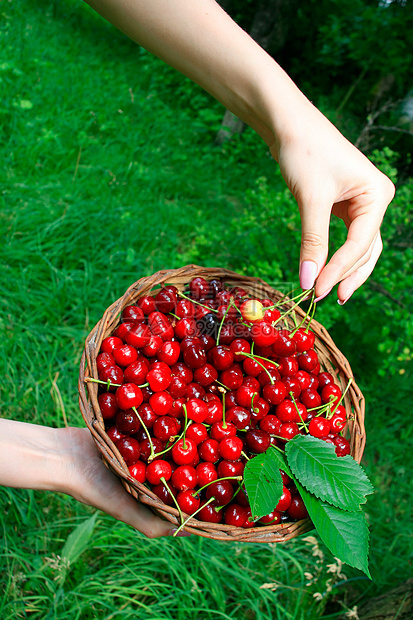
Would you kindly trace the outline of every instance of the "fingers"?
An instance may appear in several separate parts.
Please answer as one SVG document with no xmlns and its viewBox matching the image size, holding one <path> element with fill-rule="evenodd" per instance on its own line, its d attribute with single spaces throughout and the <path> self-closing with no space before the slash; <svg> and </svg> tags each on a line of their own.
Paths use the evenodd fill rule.
<svg viewBox="0 0 413 620">
<path fill-rule="evenodd" d="M 300 205 L 300 209 L 302 224 L 302 230 L 300 260 L 300 285 L 304 290 L 312 288 L 326 261 L 328 250 L 328 243 L 329 223 L 331 211 L 331 207 L 321 205 L 321 201 L 315 205 L 308 203 Z"/>
<path fill-rule="evenodd" d="M 383 246 L 381 238 L 379 233 L 374 242 L 369 260 L 363 265 L 359 267 L 340 283 L 338 290 L 338 302 L 340 305 L 344 305 L 355 291 L 367 280 L 373 270 L 382 250 Z"/>
<path fill-rule="evenodd" d="M 360 215 L 356 215 L 349 225 L 347 240 L 336 252 L 320 274 L 316 287 L 316 296 L 323 296 L 337 283 L 349 277 L 352 273 L 360 268 L 368 262 L 371 267 L 370 272 L 371 272 L 380 254 L 376 239 L 379 238 L 379 228 L 381 223 L 382 211 L 376 206 L 372 206 L 371 209 L 366 211 Z M 374 248 L 374 262 L 372 262 L 373 254 Z"/>
</svg>

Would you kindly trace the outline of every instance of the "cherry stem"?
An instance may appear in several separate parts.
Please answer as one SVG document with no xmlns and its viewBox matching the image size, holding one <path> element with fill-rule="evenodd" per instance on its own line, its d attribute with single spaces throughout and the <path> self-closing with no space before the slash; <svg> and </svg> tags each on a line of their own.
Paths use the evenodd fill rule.
<svg viewBox="0 0 413 620">
<path fill-rule="evenodd" d="M 289 315 L 294 312 L 295 308 L 299 306 L 299 305 L 303 300 L 304 299 L 300 298 L 298 302 L 295 303 L 292 307 L 287 310 L 275 321 L 271 324 L 274 326 L 279 322 L 282 320 L 286 320 L 284 319 Z M 303 297 L 305 292 L 307 296 L 310 291 L 314 297 L 314 291 L 315 290 L 311 289 L 309 290 L 304 292 L 302 296 L 301 297 Z"/>
<path fill-rule="evenodd" d="M 219 512 L 227 506 L 228 506 L 229 503 L 232 502 L 241 489 L 243 487 L 241 486 L 242 478 L 241 481 L 238 481 L 238 487 L 237 489 L 230 500 L 227 503 L 220 506 L 215 509 L 217 513 L 218 512 Z"/>
<path fill-rule="evenodd" d="M 272 385 L 274 385 L 274 381 L 268 369 L 260 362 L 259 362 L 257 358 L 265 360 L 271 363 L 276 367 L 278 367 L 278 365 L 274 362 L 273 361 L 263 357 L 259 356 L 254 356 L 254 355 L 242 352 L 235 352 L 235 355 L 243 355 L 249 358 L 254 360 L 259 366 L 261 366 L 268 376 Z"/>
<path fill-rule="evenodd" d="M 234 306 L 236 307 L 232 299 L 231 299 L 225 311 L 221 321 L 220 324 L 219 328 L 216 342 L 216 346 L 219 346 L 219 341 L 222 328 L 226 317 L 231 307 Z"/>
<path fill-rule="evenodd" d="M 121 384 L 116 384 L 111 382 L 109 378 L 107 381 L 104 381 L 96 379 L 89 377 L 87 377 L 83 380 L 88 383 L 91 382 L 101 384 L 107 386 L 107 388 L 108 392 L 111 386 L 117 387 L 121 387 Z"/>
<path fill-rule="evenodd" d="M 215 500 L 215 497 L 211 497 L 206 503 L 201 506 L 179 526 L 172 536 L 177 536 L 178 532 L 181 531 L 190 520 L 195 517 L 196 514 L 201 511 L 204 507 L 208 505 L 213 501 Z"/>
<path fill-rule="evenodd" d="M 216 313 L 219 311 L 218 310 L 205 305 L 196 300 L 191 298 L 183 293 L 179 291 L 178 290 L 178 295 L 192 302 L 193 303 L 198 305 L 209 310 L 210 312 L 214 312 Z"/>
<path fill-rule="evenodd" d="M 136 408 L 137 407 L 132 407 L 133 412 L 134 411 L 138 418 L 145 431 L 150 444 L 150 454 L 148 458 L 148 462 L 150 462 L 154 457 L 155 452 L 150 434 L 147 427 L 146 426 Z"/>
<path fill-rule="evenodd" d="M 274 305 L 267 307 L 266 306 L 266 310 L 271 310 L 283 305 L 286 301 L 287 297 L 289 301 L 294 301 L 297 299 L 301 300 L 297 303 L 301 303 L 302 299 L 309 296 L 313 290 L 314 289 L 307 289 L 309 290 L 301 291 L 299 294 L 289 298 L 286 293 L 278 302 L 277 301 Z M 295 290 L 294 288 L 293 291 Z"/>
<path fill-rule="evenodd" d="M 182 436 L 183 442 L 182 446 L 185 451 L 187 448 L 186 442 L 185 441 L 185 437 L 188 424 L 188 422 L 187 409 L 185 404 L 183 404 L 183 407 L 185 418 L 184 430 Z"/>
<path fill-rule="evenodd" d="M 214 382 L 218 384 L 224 388 L 226 389 L 224 390 L 230 391 L 230 388 L 221 382 L 217 380 L 214 380 L 216 381 Z"/>
<path fill-rule="evenodd" d="M 148 459 L 148 463 L 152 461 L 155 458 L 161 455 L 166 453 L 173 448 L 176 443 L 182 438 L 184 434 L 186 429 L 178 436 L 174 436 L 178 438 L 170 445 L 164 450 L 158 453 L 154 453 L 152 457 L 151 455 Z"/>
<path fill-rule="evenodd" d="M 306 431 L 308 434 L 309 430 L 308 427 L 304 421 L 297 405 L 292 391 L 290 391 L 289 394 L 291 398 L 295 408 Z"/>
<path fill-rule="evenodd" d="M 251 457 L 248 457 L 244 451 L 242 451 L 241 454 L 244 458 L 247 458 L 245 459 L 249 461 L 250 459 L 251 461 Z"/>
<path fill-rule="evenodd" d="M 302 326 L 308 320 L 308 323 L 306 327 L 306 333 L 308 333 L 309 326 L 314 316 L 316 308 L 316 304 L 314 300 L 315 298 L 315 290 L 313 290 L 309 307 L 305 315 L 298 325 L 297 325 L 294 312 L 294 321 L 296 324 L 296 328 L 288 335 L 291 339 L 295 334 Z M 311 315 L 309 320 L 307 318 Z"/>
<path fill-rule="evenodd" d="M 195 495 L 193 492 L 191 496 L 195 497 L 200 493 L 206 488 L 212 484 L 216 482 L 220 482 L 224 480 L 233 480 L 242 481 L 242 476 L 235 476 L 230 477 L 226 477 L 217 479 L 210 482 L 200 488 L 196 490 Z"/>
<path fill-rule="evenodd" d="M 184 521 L 184 519 L 183 514 L 179 505 L 174 495 L 171 491 L 171 490 L 164 477 L 163 477 L 160 479 L 168 491 L 172 498 L 174 503 L 175 503 L 177 509 L 180 517 L 181 524 L 181 526 Z"/>
<path fill-rule="evenodd" d="M 227 424 L 225 418 L 225 395 L 224 393 L 222 401 L 223 411 L 222 428 L 226 429 L 227 428 Z"/>
<path fill-rule="evenodd" d="M 347 385 L 340 399 L 337 403 L 332 412 L 332 416 L 333 415 L 343 400 L 350 386 L 353 381 L 353 377 L 350 377 Z"/>
</svg>

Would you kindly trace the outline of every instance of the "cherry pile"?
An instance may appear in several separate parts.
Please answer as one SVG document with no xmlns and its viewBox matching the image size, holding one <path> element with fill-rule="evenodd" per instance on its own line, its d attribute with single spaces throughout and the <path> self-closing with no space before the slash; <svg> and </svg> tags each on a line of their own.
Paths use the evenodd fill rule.
<svg viewBox="0 0 413 620">
<path fill-rule="evenodd" d="M 240 287 L 227 289 L 221 281 L 195 277 L 183 293 L 173 286 L 165 286 L 155 296 L 145 295 L 123 310 L 121 322 L 111 336 L 104 339 L 97 360 L 98 379 L 88 379 L 99 383 L 99 404 L 107 432 L 128 466 L 131 476 L 148 487 L 167 505 L 176 506 L 181 514 L 195 515 L 198 520 L 247 528 L 306 518 L 307 512 L 292 480 L 281 471 L 284 485 L 282 497 L 271 513 L 254 523 L 242 479 L 246 461 L 274 446 L 281 448 L 296 435 L 308 433 L 334 445 L 338 457 L 351 453 L 349 442 L 340 434 L 346 423 L 346 412 L 341 403 L 343 395 L 331 374 L 322 370 L 314 346 L 315 336 L 309 329 L 309 321 L 298 322 L 291 309 L 284 310 L 281 302 L 253 298 Z"/>
</svg>

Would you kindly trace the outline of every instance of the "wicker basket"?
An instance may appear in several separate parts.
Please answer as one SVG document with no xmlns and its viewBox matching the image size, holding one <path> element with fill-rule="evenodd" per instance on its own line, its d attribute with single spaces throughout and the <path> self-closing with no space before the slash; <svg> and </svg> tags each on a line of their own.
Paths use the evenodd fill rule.
<svg viewBox="0 0 413 620">
<path fill-rule="evenodd" d="M 172 284 L 182 291 L 187 283 L 196 276 L 201 276 L 208 280 L 216 278 L 232 286 L 240 286 L 250 294 L 278 301 L 284 296 L 262 280 L 238 274 L 229 270 L 188 265 L 179 269 L 160 271 L 149 277 L 142 278 L 128 288 L 124 295 L 111 305 L 87 337 L 80 367 L 79 381 L 80 407 L 84 419 L 103 457 L 104 462 L 119 476 L 127 491 L 141 502 L 151 507 L 156 513 L 177 526 L 181 525 L 176 508 L 165 505 L 151 490 L 131 477 L 127 466 L 115 445 L 105 432 L 105 425 L 98 403 L 98 384 L 86 381 L 89 377 L 98 378 L 96 358 L 99 353 L 102 341 L 113 332 L 120 321 L 120 315 L 125 307 L 134 303 L 141 296 L 154 293 L 166 284 Z M 313 528 L 309 518 L 299 521 L 246 529 L 228 525 L 203 522 L 192 518 L 185 527 L 186 531 L 206 537 L 221 540 L 236 540 L 250 542 L 284 542 Z M 333 375 L 342 390 L 346 387 L 352 374 L 348 361 L 337 348 L 325 328 L 313 320 L 311 326 L 316 338 L 314 347 L 318 355 L 322 368 Z M 349 436 L 352 456 L 360 463 L 365 443 L 364 414 L 364 398 L 353 379 L 344 399 L 344 403 L 348 417 L 347 432 Z M 304 316 L 303 311 L 297 307 L 296 312 L 298 316 Z M 291 307 L 292 302 L 287 299 L 285 308 Z"/>
</svg>

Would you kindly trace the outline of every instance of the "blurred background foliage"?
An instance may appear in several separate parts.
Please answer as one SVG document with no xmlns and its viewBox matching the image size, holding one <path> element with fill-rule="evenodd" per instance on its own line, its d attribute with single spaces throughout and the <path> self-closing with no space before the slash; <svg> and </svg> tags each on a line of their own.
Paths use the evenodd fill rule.
<svg viewBox="0 0 413 620">
<path fill-rule="evenodd" d="M 77 373 L 84 339 L 104 310 L 136 279 L 159 269 L 193 263 L 225 267 L 277 283 L 298 284 L 300 225 L 298 210 L 264 144 L 250 129 L 239 126 L 217 141 L 225 110 L 202 90 L 126 38 L 84 5 L 73 0 L 0 1 L 0 147 L 3 170 L 0 180 L 0 227 L 2 242 L 0 258 L 0 355 L 3 363 L 0 402 L 2 416 L 55 426 L 83 424 L 77 405 Z M 317 315 L 348 359 L 367 401 L 365 466 L 377 490 L 367 508 L 371 529 L 371 583 L 349 568 L 337 573 L 333 559 L 315 540 L 296 541 L 285 547 L 223 545 L 204 540 L 148 541 L 103 514 L 94 519 L 93 511 L 64 496 L 0 489 L 0 508 L 2 515 L 0 617 L 5 618 L 149 618 L 246 618 L 255 620 L 332 618 L 399 583 L 412 573 L 412 427 L 410 407 L 412 387 L 413 198 L 412 131 L 413 3 L 365 0 L 316 2 L 229 0 L 224 7 L 273 54 L 313 102 L 397 184 L 397 194 L 383 222 L 384 251 L 371 278 L 343 308 L 336 305 L 334 292 L 319 305 Z M 338 221 L 331 222 L 331 252 L 342 243 L 345 233 Z"/>
</svg>

